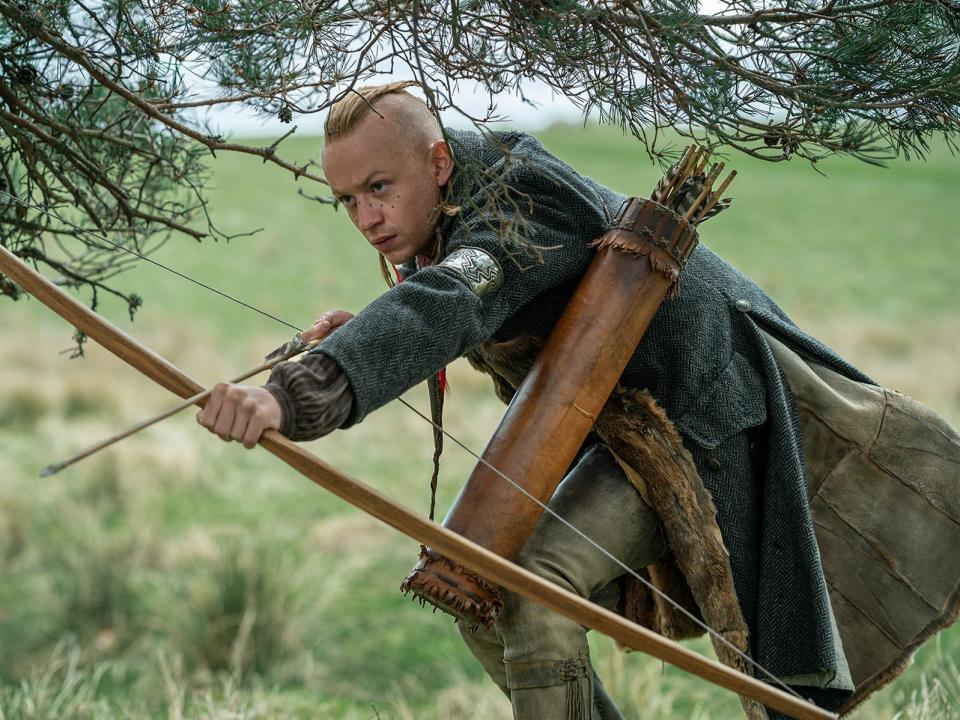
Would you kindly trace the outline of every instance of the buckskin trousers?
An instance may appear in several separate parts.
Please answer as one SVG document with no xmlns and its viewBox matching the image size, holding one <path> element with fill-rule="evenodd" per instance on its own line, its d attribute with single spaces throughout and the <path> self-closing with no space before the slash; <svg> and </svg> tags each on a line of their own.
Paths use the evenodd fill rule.
<svg viewBox="0 0 960 720">
<path fill-rule="evenodd" d="M 607 694 L 591 665 L 585 627 L 507 590 L 503 590 L 504 609 L 491 630 L 473 632 L 458 625 L 467 646 L 493 680 L 511 700 L 514 720 L 622 720 L 622 715 Z M 592 446 L 558 487 L 548 507 L 632 570 L 654 562 L 666 550 L 658 520 L 603 445 Z M 615 580 L 625 572 L 624 568 L 545 511 L 517 561 L 519 565 L 561 587 L 613 610 L 620 595 Z"/>
</svg>

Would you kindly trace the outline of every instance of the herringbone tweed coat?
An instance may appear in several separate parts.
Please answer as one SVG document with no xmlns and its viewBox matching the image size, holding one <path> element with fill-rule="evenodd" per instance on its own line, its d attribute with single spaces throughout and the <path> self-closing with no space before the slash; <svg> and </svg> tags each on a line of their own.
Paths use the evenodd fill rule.
<svg viewBox="0 0 960 720">
<path fill-rule="evenodd" d="M 777 676 L 830 676 L 837 666 L 826 588 L 808 507 L 801 440 L 792 395 L 761 331 L 774 335 L 803 356 L 859 381 L 870 381 L 819 342 L 801 331 L 756 284 L 701 244 L 682 273 L 680 295 L 661 306 L 621 379 L 622 389 L 645 389 L 677 428 L 712 498 L 754 658 Z M 485 138 L 473 133 L 447 132 L 459 167 L 447 195 L 462 211 L 439 222 L 442 249 L 431 267 L 404 266 L 405 281 L 382 295 L 316 349 L 334 358 L 347 374 L 355 399 L 349 426 L 462 355 L 492 343 L 523 337 L 546 338 L 594 254 L 587 243 L 605 233 L 625 197 L 581 176 L 547 152 L 534 138 L 518 133 L 501 133 Z M 460 274 L 438 261 L 464 246 L 480 248 L 498 260 L 502 275 L 501 288 L 480 298 Z M 802 692 L 828 706 L 839 706 L 850 693 L 806 688 Z M 512 191 L 505 197 L 493 179 L 502 172 Z M 512 217 L 517 237 L 504 238 Z M 504 149 L 510 150 L 510 166 L 504 169 Z M 643 196 L 647 188 L 637 186 L 630 191 Z M 523 239 L 536 247 L 524 250 Z"/>
</svg>

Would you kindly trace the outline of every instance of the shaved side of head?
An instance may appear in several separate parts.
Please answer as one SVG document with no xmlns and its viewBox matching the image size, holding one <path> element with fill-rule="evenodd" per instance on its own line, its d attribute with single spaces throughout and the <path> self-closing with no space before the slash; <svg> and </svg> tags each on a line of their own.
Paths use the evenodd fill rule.
<svg viewBox="0 0 960 720">
<path fill-rule="evenodd" d="M 441 128 L 436 118 L 423 101 L 406 91 L 406 87 L 417 86 L 412 80 L 373 86 L 365 86 L 357 89 L 331 107 L 324 128 L 325 144 L 347 136 L 363 123 L 374 119 L 392 124 L 395 129 L 400 146 L 417 153 L 424 151 L 434 142 L 443 139 Z"/>
</svg>

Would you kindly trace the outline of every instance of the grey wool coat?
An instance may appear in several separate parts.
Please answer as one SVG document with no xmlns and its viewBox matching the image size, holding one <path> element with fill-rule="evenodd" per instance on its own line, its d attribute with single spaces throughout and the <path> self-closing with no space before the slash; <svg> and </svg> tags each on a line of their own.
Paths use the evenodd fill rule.
<svg viewBox="0 0 960 720">
<path fill-rule="evenodd" d="M 827 592 L 809 510 L 797 411 L 789 388 L 765 338 L 767 332 L 803 357 L 863 383 L 871 381 L 817 340 L 802 332 L 757 285 L 701 244 L 682 273 L 680 295 L 662 304 L 621 379 L 622 386 L 647 389 L 677 428 L 713 498 L 740 605 L 750 631 L 752 657 L 777 676 L 831 676 L 838 666 Z M 459 167 L 448 189 L 448 199 L 461 207 L 459 215 L 442 218 L 438 226 L 443 248 L 432 266 L 401 268 L 406 280 L 381 296 L 316 348 L 334 359 L 346 373 L 355 398 L 349 426 L 484 342 L 527 336 L 546 337 L 594 255 L 587 243 L 606 232 L 625 197 L 583 177 L 546 151 L 536 139 L 522 133 L 499 133 L 486 138 L 474 133 L 447 131 Z M 479 248 L 497 261 L 502 282 L 496 290 L 478 294 L 461 272 L 441 261 L 463 247 Z M 848 691 L 804 688 L 802 693 L 827 706 L 840 706 Z M 494 189 L 496 174 L 504 172 L 512 190 L 508 197 Z M 510 152 L 510 164 L 504 168 L 504 149 Z M 524 239 L 537 247 L 524 249 Z"/>
</svg>

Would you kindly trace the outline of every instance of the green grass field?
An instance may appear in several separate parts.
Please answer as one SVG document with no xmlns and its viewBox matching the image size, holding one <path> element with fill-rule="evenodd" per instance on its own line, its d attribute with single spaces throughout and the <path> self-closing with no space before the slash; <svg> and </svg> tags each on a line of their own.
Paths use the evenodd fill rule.
<svg viewBox="0 0 960 720">
<path fill-rule="evenodd" d="M 417 719 L 510 717 L 509 707 L 462 646 L 452 622 L 402 598 L 397 587 L 416 559 L 417 544 L 355 511 L 264 453 L 226 444 L 196 426 L 189 411 L 53 478 L 38 480 L 38 469 L 169 405 L 173 398 L 91 343 L 83 360 L 66 359 L 72 329 L 34 300 L 0 305 L 0 718 L 258 718 Z M 738 172 L 732 208 L 702 228 L 702 240 L 758 281 L 802 324 L 878 380 L 924 401 L 955 424 L 960 423 L 960 267 L 953 213 L 960 180 L 958 159 L 938 149 L 927 162 L 896 162 L 885 170 L 838 158 L 819 164 L 825 178 L 803 163 L 766 164 L 735 156 L 727 159 Z M 211 163 L 210 199 L 214 220 L 226 232 L 263 231 L 225 243 L 172 239 L 155 258 L 301 327 L 327 308 L 359 309 L 383 290 L 373 252 L 342 214 L 298 196 L 294 180 L 253 158 L 223 156 Z M 146 264 L 117 280 L 147 301 L 132 325 L 122 305 L 104 300 L 104 314 L 205 385 L 241 372 L 290 335 L 290 330 Z M 310 449 L 337 467 L 425 514 L 432 448 L 430 427 L 395 402 L 353 429 L 309 444 Z M 622 655 L 603 637 L 592 640 L 601 675 L 629 718 L 737 718 L 740 713 L 736 697 L 640 654 Z M 859 711 L 858 718 L 948 718 L 960 704 L 960 628 L 952 628 L 920 650 L 913 668 Z M 540 134 L 546 145 L 581 171 L 624 192 L 647 195 L 659 174 L 635 142 L 610 129 L 558 127 Z M 452 367 L 446 426 L 473 449 L 481 450 L 503 413 L 484 380 L 459 362 Z M 446 510 L 472 466 L 470 457 L 449 445 L 444 458 L 438 511 Z M 301 161 L 318 156 L 319 139 L 295 137 L 283 145 L 287 157 Z M 408 392 L 407 400 L 425 410 L 426 390 Z"/>
</svg>

